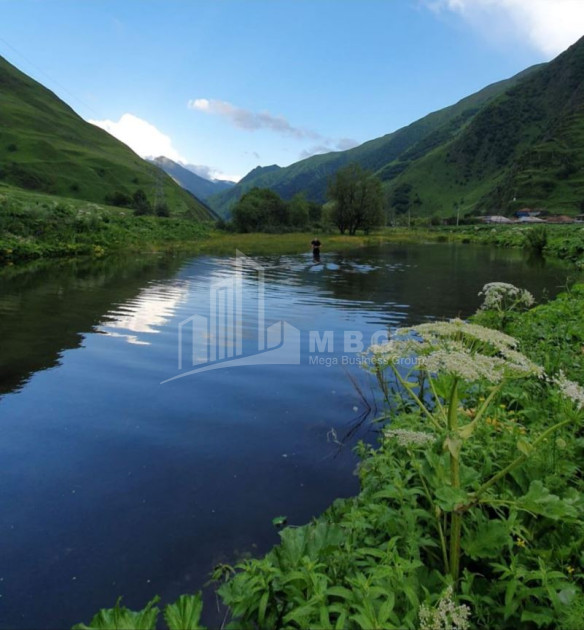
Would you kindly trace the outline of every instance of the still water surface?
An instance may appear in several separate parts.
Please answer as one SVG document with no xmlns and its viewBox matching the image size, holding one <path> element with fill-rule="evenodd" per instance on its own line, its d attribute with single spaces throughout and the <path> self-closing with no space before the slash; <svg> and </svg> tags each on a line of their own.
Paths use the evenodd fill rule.
<svg viewBox="0 0 584 630">
<path fill-rule="evenodd" d="M 266 551 L 278 540 L 270 519 L 287 514 L 290 524 L 303 524 L 337 498 L 358 491 L 351 448 L 357 439 L 376 438 L 354 379 L 371 401 L 371 382 L 355 362 L 358 355 L 342 351 L 344 331 L 357 331 L 367 343 L 374 332 L 436 318 L 470 315 L 481 303 L 476 294 L 487 281 L 506 281 L 530 289 L 538 299 L 559 292 L 569 273 L 560 264 L 532 265 L 519 252 L 455 245 L 400 246 L 392 245 L 343 254 L 326 254 L 316 267 L 309 256 L 274 256 L 253 259 L 265 268 L 265 326 L 283 320 L 300 331 L 300 365 L 230 367 L 162 383 L 178 374 L 178 324 L 193 315 L 209 315 L 211 287 L 233 277 L 234 259 L 210 257 L 184 258 L 155 257 L 52 265 L 33 272 L 12 270 L 0 277 L 0 628 L 58 628 L 89 620 L 100 607 L 111 606 L 121 593 L 127 606 L 137 608 L 157 593 L 166 601 L 202 587 L 215 564 Z M 243 278 L 242 333 L 244 354 L 257 350 L 258 305 L 257 273 L 247 270 Z M 321 365 L 311 364 L 310 331 L 332 331 L 334 346 Z M 183 336 L 183 363 L 192 356 Z"/>
</svg>

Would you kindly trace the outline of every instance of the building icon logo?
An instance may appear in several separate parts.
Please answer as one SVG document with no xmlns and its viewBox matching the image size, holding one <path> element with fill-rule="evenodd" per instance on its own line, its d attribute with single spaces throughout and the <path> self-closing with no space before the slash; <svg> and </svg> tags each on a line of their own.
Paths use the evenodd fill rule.
<svg viewBox="0 0 584 630">
<path fill-rule="evenodd" d="M 237 250 L 235 272 L 226 278 L 215 282 L 210 286 L 209 307 L 209 316 L 193 315 L 178 323 L 178 374 L 165 380 L 161 384 L 204 372 L 226 368 L 259 365 L 300 365 L 300 330 L 284 321 L 279 321 L 266 327 L 265 310 L 265 268 Z M 257 349 L 244 354 L 243 341 L 244 318 L 243 313 L 244 287 L 244 274 L 246 270 L 256 273 L 257 299 Z"/>
</svg>

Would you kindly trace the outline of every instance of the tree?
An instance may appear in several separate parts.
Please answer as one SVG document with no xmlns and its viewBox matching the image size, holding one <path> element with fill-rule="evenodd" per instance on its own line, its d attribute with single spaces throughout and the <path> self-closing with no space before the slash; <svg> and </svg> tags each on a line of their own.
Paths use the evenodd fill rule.
<svg viewBox="0 0 584 630">
<path fill-rule="evenodd" d="M 275 193 L 268 189 L 261 189 L 256 187 L 243 195 L 232 211 L 233 222 L 238 232 L 253 232 L 279 228 L 289 225 L 289 216 L 288 205 Z"/>
<path fill-rule="evenodd" d="M 134 209 L 134 215 L 141 215 L 152 214 L 152 208 L 145 193 L 142 189 L 137 189 L 134 193 L 132 197 L 132 206 Z"/>
<path fill-rule="evenodd" d="M 359 228 L 367 231 L 374 227 L 381 225 L 385 222 L 382 184 L 379 179 L 356 164 L 351 164 L 339 170 L 329 183 L 328 196 L 333 203 L 330 207 L 330 218 L 343 235 L 347 230 L 353 236 Z"/>
<path fill-rule="evenodd" d="M 293 227 L 300 228 L 305 228 L 309 222 L 309 214 L 310 206 L 303 193 L 296 193 L 289 203 L 289 211 L 290 223 Z"/>
</svg>

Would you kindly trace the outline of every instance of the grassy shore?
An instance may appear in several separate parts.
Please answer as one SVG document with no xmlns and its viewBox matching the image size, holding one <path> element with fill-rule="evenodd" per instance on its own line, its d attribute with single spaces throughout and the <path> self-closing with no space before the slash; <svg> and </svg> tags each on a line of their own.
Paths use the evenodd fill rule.
<svg viewBox="0 0 584 630">
<path fill-rule="evenodd" d="M 238 234 L 214 230 L 211 224 L 175 217 L 135 216 L 131 210 L 29 192 L 0 186 L 0 264 L 14 264 L 33 260 L 79 256 L 102 256 L 110 253 L 172 251 L 231 255 L 237 248 L 249 255 L 302 253 L 307 251 L 315 232 L 276 234 Z M 536 246 L 543 253 L 584 265 L 584 226 L 576 224 L 563 226 L 521 226 L 401 227 L 388 227 L 370 233 L 353 236 L 341 235 L 333 229 L 317 233 L 323 243 L 323 251 L 339 251 L 394 242 L 424 243 L 439 242 L 485 244 L 500 247 L 530 248 Z"/>
</svg>

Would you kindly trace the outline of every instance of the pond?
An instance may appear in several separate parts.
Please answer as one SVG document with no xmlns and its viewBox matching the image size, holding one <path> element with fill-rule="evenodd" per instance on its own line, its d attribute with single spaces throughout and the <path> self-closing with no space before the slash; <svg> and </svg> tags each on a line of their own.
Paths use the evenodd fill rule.
<svg viewBox="0 0 584 630">
<path fill-rule="evenodd" d="M 265 552 L 279 539 L 271 519 L 285 514 L 290 524 L 303 524 L 324 510 L 334 499 L 358 492 L 352 448 L 358 439 L 375 440 L 372 381 L 359 366 L 360 350 L 393 327 L 432 319 L 471 315 L 481 303 L 477 294 L 487 281 L 506 281 L 530 289 L 539 300 L 565 288 L 568 272 L 561 264 L 526 261 L 521 252 L 464 245 L 393 245 L 342 253 L 324 253 L 318 265 L 307 255 L 252 258 L 156 256 L 53 264 L 35 270 L 11 269 L 0 274 L 0 548 L 0 628 L 62 628 L 89 619 L 101 607 L 110 607 L 121 594 L 125 605 L 137 609 L 158 593 L 165 603 L 183 593 L 201 589 L 214 565 Z M 211 597 L 206 622 L 215 624 Z"/>
</svg>

